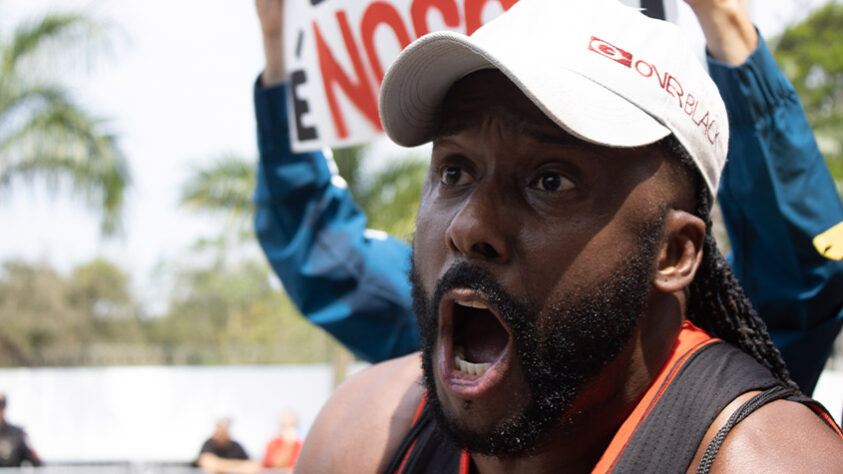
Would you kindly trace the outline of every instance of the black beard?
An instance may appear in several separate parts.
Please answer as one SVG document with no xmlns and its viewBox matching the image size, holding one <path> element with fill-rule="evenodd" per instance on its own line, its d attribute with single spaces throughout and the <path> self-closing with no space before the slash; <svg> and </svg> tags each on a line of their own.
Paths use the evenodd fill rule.
<svg viewBox="0 0 843 474">
<path fill-rule="evenodd" d="M 575 416 L 569 410 L 583 385 L 603 370 L 627 346 L 650 291 L 658 241 L 663 225 L 661 219 L 639 234 L 639 253 L 624 260 L 605 281 L 596 282 L 589 287 L 577 288 L 577 295 L 556 302 L 540 313 L 527 302 L 517 300 L 501 288 L 491 273 L 476 264 L 462 262 L 450 268 L 436 284 L 433 298 L 427 298 L 413 261 L 410 275 L 414 309 L 418 317 L 423 370 L 429 405 L 435 416 L 439 428 L 459 446 L 475 453 L 505 458 L 534 453 L 549 439 L 548 434 L 563 431 Z M 523 369 L 530 396 L 525 408 L 505 418 L 491 430 L 480 432 L 468 429 L 446 415 L 437 394 L 433 362 L 433 351 L 438 331 L 438 306 L 444 294 L 456 288 L 471 289 L 484 294 L 498 311 L 511 330 L 513 347 Z M 542 320 L 541 331 L 537 325 Z"/>
</svg>

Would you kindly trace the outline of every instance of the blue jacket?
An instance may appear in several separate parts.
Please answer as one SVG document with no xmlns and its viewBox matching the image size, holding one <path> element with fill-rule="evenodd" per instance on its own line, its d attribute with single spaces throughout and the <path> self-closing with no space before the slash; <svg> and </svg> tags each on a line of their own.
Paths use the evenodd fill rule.
<svg viewBox="0 0 843 474">
<path fill-rule="evenodd" d="M 772 337 L 788 365 L 792 377 L 806 393 L 811 394 L 843 323 L 843 261 L 833 261 L 822 256 L 811 243 L 814 237 L 843 221 L 843 207 L 795 91 L 776 64 L 764 43 L 761 39 L 757 49 L 740 67 L 732 67 L 709 60 L 710 72 L 726 104 L 730 125 L 728 160 L 723 173 L 718 197 L 732 247 L 730 262 L 737 277 L 759 314 L 765 321 Z"/>
<path fill-rule="evenodd" d="M 796 380 L 810 394 L 843 321 L 843 263 L 822 258 L 811 244 L 811 238 L 843 220 L 843 208 L 793 89 L 780 72 L 762 40 L 759 47 L 741 67 L 731 67 L 709 60 L 710 71 L 726 102 L 732 128 L 729 155 L 719 195 L 734 252 L 733 265 L 751 300 L 767 323 Z M 319 152 L 294 154 L 290 149 L 285 85 L 265 89 L 256 84 L 254 92 L 260 155 L 257 178 L 255 227 L 261 246 L 292 300 L 309 320 L 325 329 L 362 359 L 375 362 L 418 350 L 418 338 L 408 279 L 410 245 L 381 232 L 366 230 L 366 217 L 354 201 L 330 158 Z"/>
</svg>

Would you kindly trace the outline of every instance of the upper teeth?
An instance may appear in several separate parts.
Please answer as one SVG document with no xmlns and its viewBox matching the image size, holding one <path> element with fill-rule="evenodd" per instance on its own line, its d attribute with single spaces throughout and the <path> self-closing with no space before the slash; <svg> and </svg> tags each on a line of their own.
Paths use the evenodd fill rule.
<svg viewBox="0 0 843 474">
<path fill-rule="evenodd" d="M 456 304 L 467 307 L 482 309 L 486 309 L 489 307 L 488 306 L 481 302 L 476 300 L 469 300 L 461 301 L 457 300 Z"/>
</svg>

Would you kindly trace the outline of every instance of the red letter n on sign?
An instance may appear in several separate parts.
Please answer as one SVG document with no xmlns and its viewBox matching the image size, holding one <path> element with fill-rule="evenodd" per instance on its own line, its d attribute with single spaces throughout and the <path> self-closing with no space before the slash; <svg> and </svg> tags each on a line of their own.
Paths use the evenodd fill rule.
<svg viewBox="0 0 843 474">
<path fill-rule="evenodd" d="M 375 30 L 379 25 L 384 24 L 390 27 L 395 34 L 402 50 L 412 42 L 399 14 L 391 4 L 380 1 L 375 1 L 366 9 L 361 22 L 361 33 L 365 49 L 369 59 L 372 70 L 374 72 L 378 85 L 381 85 L 384 75 L 384 71 L 376 50 L 374 36 Z"/>
<path fill-rule="evenodd" d="M 338 11 L 336 14 L 346 48 L 352 63 L 356 76 L 356 82 L 349 78 L 333 56 L 319 29 L 317 23 L 313 22 L 318 58 L 325 91 L 333 121 L 339 138 L 346 138 L 349 134 L 336 97 L 334 86 L 338 86 L 354 105 L 377 130 L 382 130 L 378 116 L 376 99 L 365 72 L 362 60 L 348 24 L 347 18 L 344 11 Z"/>
</svg>

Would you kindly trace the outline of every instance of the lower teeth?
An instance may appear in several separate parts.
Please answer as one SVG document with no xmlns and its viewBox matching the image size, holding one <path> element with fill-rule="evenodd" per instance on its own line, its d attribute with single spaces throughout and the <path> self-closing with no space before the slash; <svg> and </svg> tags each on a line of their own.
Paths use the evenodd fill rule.
<svg viewBox="0 0 843 474">
<path fill-rule="evenodd" d="M 457 348 L 455 357 L 454 358 L 455 367 L 461 372 L 470 375 L 479 376 L 485 373 L 491 365 L 491 363 L 473 363 L 465 360 L 462 348 Z"/>
</svg>

